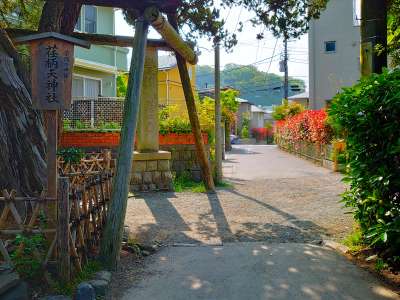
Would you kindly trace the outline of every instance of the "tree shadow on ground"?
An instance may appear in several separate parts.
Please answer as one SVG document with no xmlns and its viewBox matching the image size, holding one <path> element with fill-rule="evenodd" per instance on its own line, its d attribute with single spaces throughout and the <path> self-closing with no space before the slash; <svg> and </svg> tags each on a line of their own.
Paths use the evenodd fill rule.
<svg viewBox="0 0 400 300">
<path fill-rule="evenodd" d="M 271 211 L 282 219 L 282 222 L 235 222 L 235 216 L 226 216 L 219 194 L 206 194 L 206 198 L 199 196 L 199 201 L 207 201 L 202 211 L 191 210 L 190 203 L 184 208 L 187 215 L 182 216 L 179 207 L 187 204 L 180 202 L 177 207 L 173 201 L 178 195 L 174 193 L 149 193 L 140 195 L 155 221 L 136 225 L 132 224 L 134 234 L 138 241 L 146 244 L 158 241 L 168 244 L 184 243 L 191 244 L 217 244 L 233 242 L 248 242 L 257 241 L 280 242 L 310 242 L 320 240 L 327 235 L 327 230 L 309 220 L 300 219 L 295 215 L 284 211 L 265 202 L 232 189 L 225 189 L 223 193 L 231 193 L 247 202 L 256 203 L 262 209 Z"/>
</svg>

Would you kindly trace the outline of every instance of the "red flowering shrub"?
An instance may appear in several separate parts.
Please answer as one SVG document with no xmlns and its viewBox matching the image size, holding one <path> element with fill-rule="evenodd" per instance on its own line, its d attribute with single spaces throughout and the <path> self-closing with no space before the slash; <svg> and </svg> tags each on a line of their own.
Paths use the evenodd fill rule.
<svg viewBox="0 0 400 300">
<path fill-rule="evenodd" d="M 275 127 L 275 134 L 280 138 L 291 141 L 306 141 L 314 143 L 319 143 L 326 144 L 330 142 L 332 135 L 332 131 L 331 127 L 327 123 L 327 114 L 325 110 L 307 110 L 285 120 L 277 121 Z"/>
<path fill-rule="evenodd" d="M 255 137 L 257 141 L 263 141 L 267 139 L 267 138 L 271 138 L 273 135 L 273 131 L 272 129 L 264 128 L 252 128 L 251 130 L 251 134 L 254 139 Z"/>
</svg>

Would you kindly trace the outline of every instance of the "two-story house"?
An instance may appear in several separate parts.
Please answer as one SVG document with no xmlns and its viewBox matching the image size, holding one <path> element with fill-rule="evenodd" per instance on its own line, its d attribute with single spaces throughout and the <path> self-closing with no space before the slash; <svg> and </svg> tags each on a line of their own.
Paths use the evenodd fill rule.
<svg viewBox="0 0 400 300">
<path fill-rule="evenodd" d="M 85 49 L 78 47 L 75 48 L 75 63 L 73 73 L 73 81 L 72 92 L 73 98 L 96 98 L 100 96 L 105 97 L 116 97 L 116 79 L 119 72 L 128 72 L 127 57 L 129 50 L 125 48 L 102 45 L 92 45 L 90 49 Z M 81 13 L 76 25 L 75 30 L 81 32 L 115 35 L 115 12 L 114 8 L 85 5 L 82 8 Z"/>
<path fill-rule="evenodd" d="M 174 105 L 177 109 L 177 113 L 186 113 L 187 111 L 186 103 L 178 68 L 177 65 L 176 59 L 174 55 L 164 55 L 158 57 L 158 89 L 159 105 L 165 106 Z M 189 75 L 191 81 L 192 89 L 195 90 L 196 80 L 196 66 L 194 65 L 187 64 Z"/>
<path fill-rule="evenodd" d="M 322 12 L 319 19 L 311 21 L 309 33 L 309 107 L 312 109 L 318 109 L 326 107 L 334 96 L 341 91 L 342 87 L 352 86 L 360 79 L 360 45 L 361 35 L 360 31 L 359 8 L 359 1 L 355 0 L 329 0 L 326 10 Z"/>
</svg>

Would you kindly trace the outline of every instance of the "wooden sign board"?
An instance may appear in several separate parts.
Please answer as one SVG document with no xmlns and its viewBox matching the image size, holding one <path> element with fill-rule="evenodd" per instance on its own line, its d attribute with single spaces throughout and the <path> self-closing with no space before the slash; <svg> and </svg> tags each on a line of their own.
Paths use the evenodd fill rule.
<svg viewBox="0 0 400 300">
<path fill-rule="evenodd" d="M 74 59 L 74 45 L 65 41 L 53 39 L 44 39 L 31 42 L 32 68 L 31 74 L 32 86 L 32 100 L 34 108 L 42 110 L 62 110 L 69 109 L 71 104 L 72 75 L 72 71 Z"/>
<path fill-rule="evenodd" d="M 29 44 L 31 48 L 31 60 L 32 66 L 31 70 L 32 90 L 32 100 L 34 108 L 42 110 L 62 110 L 69 109 L 71 104 L 72 74 L 74 59 L 74 45 L 90 49 L 90 43 L 68 36 L 53 32 L 46 32 L 37 34 L 20 37 L 13 40 L 17 44 Z"/>
</svg>

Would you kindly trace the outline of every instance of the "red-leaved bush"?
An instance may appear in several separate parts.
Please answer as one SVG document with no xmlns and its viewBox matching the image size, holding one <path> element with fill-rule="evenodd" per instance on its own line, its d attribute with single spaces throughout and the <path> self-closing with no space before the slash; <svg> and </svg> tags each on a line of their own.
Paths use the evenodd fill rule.
<svg viewBox="0 0 400 300">
<path fill-rule="evenodd" d="M 279 138 L 286 140 L 293 141 L 309 141 L 307 142 L 326 144 L 330 142 L 332 135 L 332 131 L 331 127 L 327 123 L 327 114 L 325 110 L 307 110 L 285 120 L 277 121 L 275 127 L 275 135 Z"/>
</svg>

